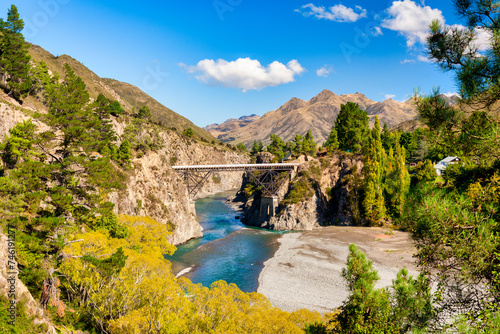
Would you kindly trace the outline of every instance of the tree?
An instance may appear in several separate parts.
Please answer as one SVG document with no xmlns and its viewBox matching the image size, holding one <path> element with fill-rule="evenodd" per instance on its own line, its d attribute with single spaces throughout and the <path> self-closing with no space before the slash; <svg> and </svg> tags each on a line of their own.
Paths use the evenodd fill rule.
<svg viewBox="0 0 500 334">
<path fill-rule="evenodd" d="M 297 155 L 305 153 L 304 152 L 304 137 L 298 134 L 294 137 L 294 141 L 295 145 L 293 153 Z"/>
<path fill-rule="evenodd" d="M 374 285 L 379 278 L 377 271 L 373 269 L 371 260 L 367 259 L 365 254 L 359 250 L 355 244 L 350 244 L 347 265 L 342 271 L 342 275 L 347 282 L 350 295 L 341 307 L 341 312 L 333 320 L 338 321 L 338 325 L 333 332 L 358 334 L 377 333 L 405 333 L 413 329 L 420 329 L 425 328 L 432 316 L 432 310 L 431 297 L 428 279 L 424 275 L 420 275 L 415 279 L 408 275 L 408 271 L 403 268 L 398 274 L 391 288 L 375 289 Z"/>
<path fill-rule="evenodd" d="M 237 146 L 238 150 L 242 152 L 246 152 L 247 150 L 246 146 L 242 143 L 241 143 L 237 144 Z"/>
<path fill-rule="evenodd" d="M 192 138 L 194 134 L 194 132 L 192 128 L 190 127 L 186 129 L 183 132 L 183 134 L 189 138 Z"/>
<path fill-rule="evenodd" d="M 255 139 L 252 146 L 251 155 L 254 155 L 260 152 L 262 152 L 264 147 L 262 142 L 260 140 L 257 144 L 257 142 Z"/>
<path fill-rule="evenodd" d="M 119 158 L 122 162 L 122 166 L 125 167 L 129 165 L 131 161 L 132 155 L 131 150 L 131 146 L 128 140 L 124 140 L 121 144 L 119 150 Z"/>
<path fill-rule="evenodd" d="M 284 151 L 285 147 L 285 143 L 279 136 L 272 134 L 270 136 L 271 142 L 268 146 L 267 149 L 269 153 L 271 153 L 280 159 L 282 159 L 285 155 Z"/>
<path fill-rule="evenodd" d="M 324 147 L 326 147 L 329 154 L 334 153 L 332 152 L 339 148 L 339 144 L 337 134 L 335 127 L 332 127 L 330 134 L 327 140 L 324 145 Z"/>
<path fill-rule="evenodd" d="M 338 140 L 340 149 L 347 150 L 356 153 L 361 152 L 361 149 L 369 135 L 368 120 L 368 114 L 360 109 L 358 104 L 350 102 L 345 103 L 347 104 L 342 105 L 335 123 L 335 128 L 337 132 Z"/>
<path fill-rule="evenodd" d="M 16 6 L 12 5 L 8 12 L 7 21 L 0 19 L 0 70 L 2 73 L 2 83 L 4 87 L 8 88 L 8 93 L 17 99 L 26 94 L 32 88 L 32 82 L 29 74 L 30 70 L 30 65 L 29 63 L 31 58 L 28 53 L 28 47 L 21 32 L 24 27 L 24 22 L 20 17 Z"/>
<path fill-rule="evenodd" d="M 150 121 L 152 116 L 150 109 L 146 106 L 144 106 L 140 108 L 136 116 L 138 117 L 136 118 L 142 119 L 148 121 Z"/>
<path fill-rule="evenodd" d="M 372 131 L 364 150 L 363 170 L 364 180 L 364 191 L 363 206 L 365 218 L 367 219 L 370 224 L 378 225 L 381 224 L 382 219 L 385 218 L 386 211 L 383 194 L 383 179 L 385 152 L 383 149 L 380 134 L 380 124 L 376 116 L 375 126 Z"/>
<path fill-rule="evenodd" d="M 314 138 L 310 129 L 306 134 L 306 135 L 303 142 L 303 149 L 304 153 L 314 156 L 315 155 L 317 150 L 317 146 L 314 140 Z"/>
</svg>

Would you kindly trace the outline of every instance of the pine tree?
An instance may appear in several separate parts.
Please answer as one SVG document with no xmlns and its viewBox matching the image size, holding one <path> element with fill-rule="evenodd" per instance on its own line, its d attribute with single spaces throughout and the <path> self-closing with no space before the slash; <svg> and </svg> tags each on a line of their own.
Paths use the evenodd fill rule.
<svg viewBox="0 0 500 334">
<path fill-rule="evenodd" d="M 268 146 L 267 149 L 269 153 L 271 153 L 280 159 L 282 159 L 283 158 L 285 153 L 284 154 L 285 143 L 279 136 L 272 134 L 270 136 L 271 142 Z"/>
<path fill-rule="evenodd" d="M 356 153 L 360 153 L 364 144 L 370 133 L 368 125 L 368 114 L 360 109 L 358 104 L 349 102 L 343 105 L 342 105 L 335 123 L 335 128 L 337 132 L 338 140 L 340 149 Z"/>
<path fill-rule="evenodd" d="M 122 162 L 122 167 L 126 167 L 130 164 L 132 156 L 131 150 L 131 146 L 128 140 L 124 140 L 121 144 L 119 150 L 119 158 Z"/>
<path fill-rule="evenodd" d="M 12 5 L 8 12 L 7 22 L 0 18 L 0 70 L 2 74 L 2 84 L 7 90 L 10 95 L 17 99 L 24 95 L 26 95 L 33 85 L 29 74 L 30 70 L 30 65 L 29 63 L 31 58 L 28 53 L 28 47 L 21 32 L 24 27 L 24 22 L 20 17 L 16 6 Z"/>
<path fill-rule="evenodd" d="M 335 127 L 332 127 L 330 134 L 327 140 L 324 145 L 324 147 L 326 147 L 328 153 L 330 154 L 334 151 L 338 149 L 339 145 L 337 134 Z"/>
<path fill-rule="evenodd" d="M 304 139 L 301 135 L 297 134 L 294 138 L 295 147 L 293 153 L 297 155 L 305 153 L 304 152 Z"/>
<path fill-rule="evenodd" d="M 312 134 L 312 132 L 313 131 L 309 130 L 306 135 L 304 139 L 304 145 L 303 149 L 306 154 L 313 156 L 316 154 L 317 149 L 317 145 Z"/>
</svg>

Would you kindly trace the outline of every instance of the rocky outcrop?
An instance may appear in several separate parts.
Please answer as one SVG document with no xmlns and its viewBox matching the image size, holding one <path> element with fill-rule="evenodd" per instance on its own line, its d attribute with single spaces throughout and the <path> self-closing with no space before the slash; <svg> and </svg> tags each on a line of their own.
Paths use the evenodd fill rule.
<svg viewBox="0 0 500 334">
<path fill-rule="evenodd" d="M 194 199 L 208 196 L 222 191 L 240 188 L 242 183 L 242 172 L 215 173 L 210 176 L 195 198 L 190 198 L 187 189 L 183 176 L 172 169 L 172 165 L 240 164 L 249 162 L 248 155 L 239 154 L 224 147 L 201 144 L 179 135 L 172 131 L 165 131 L 160 133 L 164 147 L 157 152 L 151 152 L 140 158 L 134 159 L 132 163 L 133 167 L 127 176 L 127 188 L 111 195 L 110 199 L 115 205 L 115 211 L 122 214 L 137 215 L 147 215 L 162 223 L 168 224 L 174 227 L 174 233 L 169 241 L 174 244 L 182 244 L 190 239 L 202 236 L 202 229 L 196 217 Z"/>
<path fill-rule="evenodd" d="M 125 189 L 109 194 L 108 200 L 114 203 L 116 214 L 141 215 L 147 215 L 162 223 L 168 224 L 174 228 L 174 233 L 169 241 L 175 244 L 184 243 L 190 239 L 202 236 L 202 229 L 197 220 L 193 198 L 189 197 L 184 178 L 172 169 L 171 165 L 230 164 L 248 163 L 250 159 L 247 155 L 231 150 L 225 145 L 210 144 L 185 137 L 173 130 L 158 126 L 159 132 L 160 149 L 154 152 L 150 151 L 145 155 L 132 161 L 132 167 L 126 171 Z M 0 92 L 0 142 L 9 131 L 18 122 L 29 119 L 36 111 L 26 104 L 22 105 Z M 198 193 L 195 199 L 208 196 L 215 193 L 227 190 L 240 188 L 242 181 L 242 173 L 232 172 L 228 173 L 216 173 L 210 176 L 202 189 Z M 122 118 L 112 118 L 113 127 L 119 138 L 123 135 L 126 124 Z M 34 118 L 33 122 L 38 126 L 39 131 L 51 130 L 46 124 Z M 41 108 L 37 108 L 37 112 L 47 112 Z"/>
<path fill-rule="evenodd" d="M 361 156 L 346 153 L 340 153 L 334 155 L 303 162 L 293 179 L 284 183 L 277 195 L 280 204 L 275 215 L 265 221 L 258 218 L 262 200 L 257 193 L 246 200 L 241 190 L 235 201 L 243 201 L 242 210 L 245 215 L 243 222 L 248 225 L 275 230 L 313 230 L 320 226 L 333 225 L 352 225 L 353 221 L 350 198 L 352 187 L 352 181 L 349 176 L 353 173 L 354 168 L 360 171 L 362 167 Z M 300 182 L 301 191 L 293 193 L 295 187 L 299 187 Z M 291 196 L 297 199 L 297 195 L 302 197 L 298 200 L 290 200 Z M 250 180 L 245 179 L 243 190 Z"/>
</svg>

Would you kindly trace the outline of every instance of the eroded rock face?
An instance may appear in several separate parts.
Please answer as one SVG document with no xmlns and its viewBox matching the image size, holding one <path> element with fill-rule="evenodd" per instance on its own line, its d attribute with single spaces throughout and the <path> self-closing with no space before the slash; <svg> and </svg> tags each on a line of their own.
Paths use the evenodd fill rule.
<svg viewBox="0 0 500 334">
<path fill-rule="evenodd" d="M 202 236 L 202 229 L 196 218 L 194 199 L 205 197 L 223 191 L 240 188 L 242 181 L 242 172 L 231 172 L 215 173 L 209 176 L 207 181 L 194 198 L 190 198 L 183 176 L 173 170 L 172 165 L 240 164 L 249 162 L 250 158 L 246 155 L 231 150 L 226 147 L 199 143 L 168 129 L 163 129 L 159 134 L 162 148 L 155 152 L 150 151 L 141 158 L 135 158 L 132 162 L 132 167 L 126 171 L 126 188 L 109 194 L 108 200 L 115 204 L 115 213 L 121 214 L 150 216 L 158 221 L 175 227 L 173 236 L 168 240 L 174 244 L 184 243 L 190 239 Z M 1 94 L 0 109 L 0 141 L 7 135 L 9 130 L 18 122 L 30 119 L 30 114 L 36 110 L 26 105 L 20 106 L 16 101 Z M 113 127 L 119 138 L 123 135 L 126 125 L 121 118 L 112 118 Z M 47 131 L 51 129 L 44 123 L 34 119 L 39 131 Z M 47 110 L 38 110 L 43 113 Z"/>
<path fill-rule="evenodd" d="M 258 195 L 252 196 L 247 200 L 241 192 L 235 200 L 244 202 L 242 209 L 245 215 L 243 222 L 248 225 L 277 230 L 312 230 L 325 225 L 352 225 L 353 221 L 350 199 L 352 187 L 352 182 L 348 179 L 355 167 L 359 172 L 362 168 L 361 156 L 343 153 L 318 159 L 309 159 L 299 167 L 297 175 L 293 175 L 292 181 L 285 182 L 277 193 L 280 204 L 275 215 L 264 221 L 259 216 L 261 199 Z M 286 198 L 295 183 L 302 173 L 314 174 L 315 181 L 312 183 L 313 195 L 305 198 L 297 203 L 283 205 L 282 201 Z M 243 189 L 249 180 L 245 179 Z"/>
<path fill-rule="evenodd" d="M 164 147 L 157 152 L 148 152 L 145 156 L 132 160 L 133 169 L 129 172 L 126 189 L 115 193 L 109 198 L 115 205 L 115 212 L 123 214 L 149 216 L 160 222 L 173 225 L 175 227 L 173 235 L 169 241 L 174 244 L 181 244 L 191 239 L 202 236 L 202 229 L 196 217 L 194 199 L 205 197 L 223 191 L 240 188 L 242 183 L 242 172 L 223 172 L 211 174 L 204 185 L 193 199 L 189 195 L 183 175 L 173 170 L 171 165 L 200 165 L 223 164 L 237 164 L 248 163 L 249 157 L 224 148 L 200 144 L 181 136 L 174 132 L 160 132 Z"/>
</svg>

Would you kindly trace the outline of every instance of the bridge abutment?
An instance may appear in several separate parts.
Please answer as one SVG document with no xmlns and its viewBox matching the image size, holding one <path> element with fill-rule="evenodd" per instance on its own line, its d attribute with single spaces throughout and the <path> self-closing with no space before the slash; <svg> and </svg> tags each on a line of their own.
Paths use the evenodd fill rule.
<svg viewBox="0 0 500 334">
<path fill-rule="evenodd" d="M 277 212 L 279 205 L 279 200 L 277 196 L 262 196 L 261 199 L 259 211 L 259 224 L 261 224 L 265 222 L 271 220 L 269 219 L 274 216 L 279 212 Z"/>
</svg>

